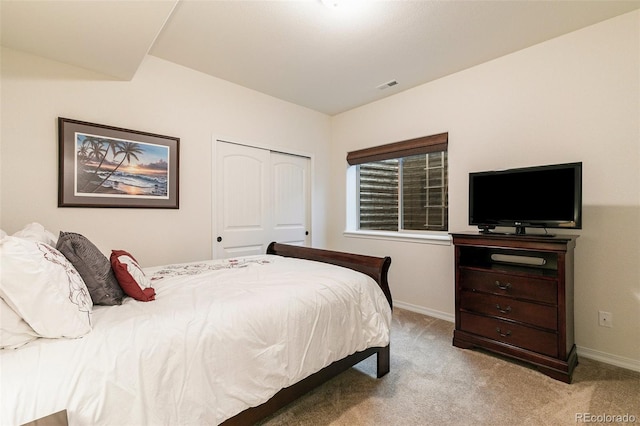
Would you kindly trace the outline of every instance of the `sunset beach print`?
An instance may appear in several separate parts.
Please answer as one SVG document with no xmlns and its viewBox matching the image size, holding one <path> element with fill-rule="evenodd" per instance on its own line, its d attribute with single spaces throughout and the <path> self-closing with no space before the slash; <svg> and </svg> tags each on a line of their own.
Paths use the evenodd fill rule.
<svg viewBox="0 0 640 426">
<path fill-rule="evenodd" d="M 75 195 L 97 197 L 103 196 L 116 197 L 158 199 L 169 199 L 168 191 L 169 147 L 166 146 L 86 134 L 77 132 L 75 136 Z"/>
</svg>

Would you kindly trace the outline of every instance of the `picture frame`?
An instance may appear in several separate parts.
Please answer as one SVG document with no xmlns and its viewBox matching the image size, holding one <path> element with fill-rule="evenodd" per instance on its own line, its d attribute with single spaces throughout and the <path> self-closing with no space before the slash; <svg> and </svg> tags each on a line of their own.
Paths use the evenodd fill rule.
<svg viewBox="0 0 640 426">
<path fill-rule="evenodd" d="M 179 138 L 58 117 L 59 158 L 58 195 L 58 207 L 148 208 L 158 208 L 179 209 Z"/>
</svg>

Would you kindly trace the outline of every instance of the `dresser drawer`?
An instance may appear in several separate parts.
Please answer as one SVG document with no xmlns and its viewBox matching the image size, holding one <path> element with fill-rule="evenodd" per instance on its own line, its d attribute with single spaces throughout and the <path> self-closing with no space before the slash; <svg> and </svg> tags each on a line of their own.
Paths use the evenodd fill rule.
<svg viewBox="0 0 640 426">
<path fill-rule="evenodd" d="M 558 357 L 558 351 L 557 334 L 553 332 L 547 332 L 540 330 L 502 320 L 496 318 L 486 317 L 464 312 L 460 312 L 460 329 L 475 334 L 497 341 L 509 344 L 553 357 Z"/>
<path fill-rule="evenodd" d="M 497 272 L 473 270 L 461 268 L 459 272 L 459 284 L 462 289 L 468 290 L 472 290 L 526 299 L 552 304 L 557 304 L 557 281 L 555 280 L 520 276 Z"/>
<path fill-rule="evenodd" d="M 460 294 L 460 308 L 469 311 L 509 319 L 552 330 L 557 330 L 557 308 L 554 306 L 544 305 L 522 301 L 503 296 L 484 294 L 471 291 L 462 291 Z"/>
</svg>

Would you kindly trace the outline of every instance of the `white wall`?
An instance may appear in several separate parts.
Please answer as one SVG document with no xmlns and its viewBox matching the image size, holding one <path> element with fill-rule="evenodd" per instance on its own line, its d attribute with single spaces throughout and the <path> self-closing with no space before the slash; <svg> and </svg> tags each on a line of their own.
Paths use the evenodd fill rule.
<svg viewBox="0 0 640 426">
<path fill-rule="evenodd" d="M 83 233 L 108 256 L 111 249 L 127 249 L 145 266 L 204 259 L 212 257 L 211 154 L 213 136 L 224 137 L 228 140 L 309 154 L 313 159 L 313 245 L 325 245 L 326 221 L 324 213 L 330 132 L 330 117 L 150 56 L 146 58 L 132 81 L 115 81 L 88 71 L 3 48 L 1 83 L 1 196 L 0 225 L 9 234 L 36 220 L 55 232 L 62 230 Z M 152 209 L 57 208 L 57 120 L 59 116 L 84 121 L 172 136 L 180 138 L 180 208 L 176 210 Z"/>
<path fill-rule="evenodd" d="M 331 181 L 333 208 L 330 212 L 329 241 L 330 248 L 392 256 L 390 282 L 394 298 L 399 304 L 452 319 L 454 309 L 453 246 L 347 238 L 342 235 L 345 225 L 345 159 L 347 151 L 443 132 L 449 132 L 450 232 L 470 230 L 467 219 L 468 173 L 472 171 L 578 161 L 583 161 L 583 229 L 578 231 L 575 271 L 575 300 L 576 342 L 582 355 L 598 357 L 640 370 L 640 12 L 636 11 L 458 73 L 334 117 L 332 122 Z M 598 309 L 613 313 L 614 328 L 598 327 Z"/>
</svg>

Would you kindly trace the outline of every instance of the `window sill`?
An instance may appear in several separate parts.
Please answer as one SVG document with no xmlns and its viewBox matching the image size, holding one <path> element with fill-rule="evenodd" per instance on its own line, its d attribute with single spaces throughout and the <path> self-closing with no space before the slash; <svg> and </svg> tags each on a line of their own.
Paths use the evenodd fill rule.
<svg viewBox="0 0 640 426">
<path fill-rule="evenodd" d="M 381 240 L 396 241 L 425 244 L 444 245 L 451 245 L 451 236 L 447 233 L 440 233 L 436 234 L 400 232 L 384 231 L 363 231 L 361 230 L 353 231 L 348 230 L 343 232 L 343 236 L 350 238 L 357 238 Z"/>
</svg>

